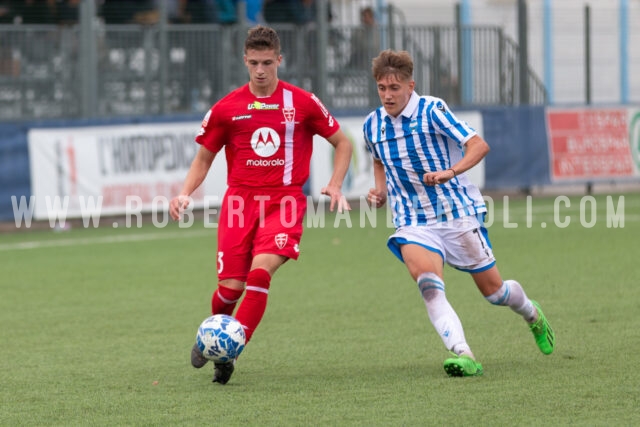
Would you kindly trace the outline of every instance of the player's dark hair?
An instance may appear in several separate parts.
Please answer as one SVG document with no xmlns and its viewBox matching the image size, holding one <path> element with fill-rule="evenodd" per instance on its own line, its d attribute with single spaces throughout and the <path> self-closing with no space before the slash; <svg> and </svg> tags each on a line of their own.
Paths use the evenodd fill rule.
<svg viewBox="0 0 640 427">
<path fill-rule="evenodd" d="M 247 37 L 244 46 L 245 55 L 248 50 L 274 50 L 276 55 L 280 55 L 280 40 L 276 31 L 268 26 L 258 25 L 249 29 Z"/>
<path fill-rule="evenodd" d="M 412 79 L 413 73 L 413 61 L 410 55 L 407 51 L 396 51 L 388 49 L 381 52 L 372 62 L 372 74 L 375 80 L 377 81 L 388 75 L 395 75 L 398 80 L 403 81 Z"/>
</svg>

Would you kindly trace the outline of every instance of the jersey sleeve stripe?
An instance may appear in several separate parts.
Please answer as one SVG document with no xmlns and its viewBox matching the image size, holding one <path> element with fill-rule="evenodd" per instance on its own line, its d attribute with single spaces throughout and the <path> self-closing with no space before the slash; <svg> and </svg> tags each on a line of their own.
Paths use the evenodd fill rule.
<svg viewBox="0 0 640 427">
<path fill-rule="evenodd" d="M 283 185 L 291 185 L 292 181 L 292 174 L 294 157 L 293 152 L 293 138 L 295 127 L 295 122 L 292 120 L 285 120 L 285 162 L 283 176 Z M 292 91 L 283 88 L 283 102 L 285 108 L 293 108 L 293 95 Z"/>
</svg>

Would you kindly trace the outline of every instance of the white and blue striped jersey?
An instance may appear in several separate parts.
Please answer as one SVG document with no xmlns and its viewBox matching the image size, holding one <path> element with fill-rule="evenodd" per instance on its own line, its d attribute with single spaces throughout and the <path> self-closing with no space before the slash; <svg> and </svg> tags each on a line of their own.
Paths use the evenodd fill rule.
<svg viewBox="0 0 640 427">
<path fill-rule="evenodd" d="M 420 96 L 414 91 L 403 112 L 395 118 L 388 115 L 382 106 L 368 115 L 363 125 L 364 137 L 367 148 L 374 158 L 381 161 L 385 170 L 389 204 L 393 213 L 393 220 L 396 227 L 407 225 L 429 225 L 466 216 L 479 216 L 486 212 L 486 207 L 479 189 L 471 183 L 464 172 L 443 184 L 430 186 L 423 183 L 422 178 L 425 173 L 445 170 L 458 162 L 464 156 L 463 145 L 475 135 L 476 131 L 463 121 L 458 120 L 442 99 L 430 96 Z"/>
</svg>

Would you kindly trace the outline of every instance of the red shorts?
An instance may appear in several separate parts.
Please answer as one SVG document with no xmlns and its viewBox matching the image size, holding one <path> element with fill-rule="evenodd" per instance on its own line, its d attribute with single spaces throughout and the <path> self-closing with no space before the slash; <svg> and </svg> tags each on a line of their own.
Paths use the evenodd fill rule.
<svg viewBox="0 0 640 427">
<path fill-rule="evenodd" d="M 303 229 L 303 221 L 307 206 L 306 198 L 300 188 L 271 190 L 240 188 L 229 188 L 223 198 L 218 224 L 218 246 L 217 263 L 219 280 L 234 279 L 245 281 L 254 257 L 259 254 L 275 254 L 296 260 L 299 255 L 299 245 Z"/>
</svg>

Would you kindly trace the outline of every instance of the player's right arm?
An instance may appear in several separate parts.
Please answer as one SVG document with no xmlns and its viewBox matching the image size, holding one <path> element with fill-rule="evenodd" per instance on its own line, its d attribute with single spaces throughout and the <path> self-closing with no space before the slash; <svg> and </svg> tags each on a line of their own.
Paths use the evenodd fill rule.
<svg viewBox="0 0 640 427">
<path fill-rule="evenodd" d="M 385 203 L 387 198 L 386 181 L 384 169 L 384 166 L 380 160 L 373 158 L 373 165 L 375 188 L 370 189 L 367 197 L 370 204 L 378 208 L 382 207 Z"/>
<path fill-rule="evenodd" d="M 487 154 L 491 150 L 488 144 L 483 138 L 476 134 L 465 143 L 465 150 L 464 155 L 461 160 L 454 165 L 451 165 L 447 170 L 425 173 L 423 176 L 423 182 L 428 185 L 433 185 L 442 184 L 454 178 L 458 175 L 470 169 L 479 163 Z"/>
<path fill-rule="evenodd" d="M 183 210 L 187 208 L 190 202 L 190 196 L 202 183 L 206 177 L 216 155 L 216 154 L 203 146 L 202 145 L 193 160 L 184 182 L 182 190 L 179 195 L 171 200 L 170 205 L 170 215 L 174 220 L 178 220 Z"/>
</svg>

